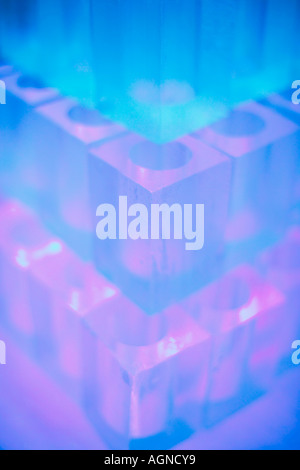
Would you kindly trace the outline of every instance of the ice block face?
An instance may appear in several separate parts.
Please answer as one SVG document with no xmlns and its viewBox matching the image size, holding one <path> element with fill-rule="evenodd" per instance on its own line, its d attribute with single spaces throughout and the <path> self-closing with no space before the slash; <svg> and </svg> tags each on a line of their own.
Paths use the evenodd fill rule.
<svg viewBox="0 0 300 470">
<path fill-rule="evenodd" d="M 17 339 L 30 353 L 34 353 L 33 341 L 41 332 L 37 327 L 34 317 L 34 313 L 31 309 L 29 299 L 30 277 L 29 271 L 41 252 L 46 251 L 55 253 L 61 251 L 61 245 L 59 241 L 53 237 L 43 229 L 34 214 L 24 206 L 15 201 L 9 201 L 1 203 L 1 219 L 0 240 L 1 262 L 1 286 L 3 299 L 5 303 L 3 311 L 2 321 Z"/>
<path fill-rule="evenodd" d="M 47 82 L 54 86 L 59 86 L 61 91 L 66 95 L 75 96 L 90 104 L 94 97 L 94 82 L 95 78 L 92 72 L 91 65 L 91 33 L 90 24 L 91 18 L 90 1 L 80 0 L 75 4 L 69 0 L 55 0 L 49 3 L 41 0 L 37 0 L 36 13 L 36 24 L 37 30 L 36 35 L 42 46 L 39 50 L 40 69 L 39 72 L 42 76 L 47 77 Z M 53 57 L 57 67 L 51 66 L 50 62 L 42 52 L 46 50 Z M 55 37 L 53 37 L 53 30 L 55 30 Z"/>
<path fill-rule="evenodd" d="M 1 171 L 1 179 L 2 191 L 10 197 L 17 197 L 35 208 L 37 193 L 40 187 L 40 182 L 32 147 L 34 141 L 39 138 L 38 130 L 34 124 L 36 119 L 35 114 L 37 106 L 41 104 L 58 98 L 58 93 L 55 89 L 45 88 L 40 81 L 31 77 L 15 73 L 8 76 L 4 77 L 4 81 L 6 89 L 6 105 L 0 108 L 1 157 L 0 163 Z"/>
<path fill-rule="evenodd" d="M 81 106 L 74 100 L 64 99 L 59 101 L 39 107 L 35 125 L 39 136 L 34 142 L 34 147 L 32 151 L 35 155 L 36 166 L 42 182 L 42 187 L 39 195 L 40 205 L 39 209 L 41 216 L 48 226 L 62 238 L 83 257 L 88 259 L 91 255 L 90 251 L 91 239 L 94 228 L 91 221 L 91 212 L 89 200 L 88 165 L 88 151 L 91 146 L 112 139 L 126 131 L 123 127 L 105 118 L 97 111 Z M 45 142 L 51 142 L 51 146 L 45 146 Z M 39 128 L 39 122 L 43 123 Z"/>
<path fill-rule="evenodd" d="M 230 178 L 230 161 L 219 152 L 189 137 L 184 138 L 161 146 L 148 141 L 133 133 L 113 141 L 105 143 L 90 153 L 90 175 L 91 209 L 94 214 L 95 233 L 94 238 L 94 258 L 97 268 L 105 274 L 124 290 L 126 294 L 150 313 L 158 311 L 200 284 L 204 284 L 219 268 L 218 255 L 222 248 L 222 244 L 227 217 L 227 208 Z M 168 212 L 163 215 L 164 222 L 170 222 L 170 236 L 159 233 L 159 237 L 151 236 L 151 218 L 153 204 L 177 205 L 177 212 L 184 214 L 184 205 L 190 204 L 195 205 L 204 205 L 204 221 L 199 218 L 197 226 L 198 242 L 203 234 L 204 244 L 187 251 L 185 235 L 174 237 L 174 228 L 171 216 Z M 111 204 L 116 210 L 117 217 L 122 219 L 115 239 L 96 236 L 96 228 L 101 220 L 100 213 L 96 216 L 97 207 L 103 204 Z M 147 230 L 148 234 L 133 236 L 129 235 L 125 226 L 133 220 L 130 208 L 134 203 L 142 204 L 149 223 Z M 127 207 L 120 202 L 119 196 L 127 197 Z M 188 216 L 189 222 L 195 217 L 195 213 Z"/>
<path fill-rule="evenodd" d="M 187 312 L 192 315 L 199 327 L 204 329 L 212 336 L 212 347 L 209 363 L 209 372 L 205 403 L 204 422 L 206 426 L 210 426 L 244 406 L 271 387 L 280 372 L 280 365 L 283 358 L 290 353 L 287 338 L 294 328 L 293 320 L 287 321 L 283 294 L 271 284 L 264 281 L 253 268 L 245 265 L 239 267 L 232 271 L 219 280 L 183 301 L 180 306 Z"/>
<path fill-rule="evenodd" d="M 91 69 L 90 36 L 89 22 L 90 18 L 90 5 L 88 1 L 80 0 L 75 5 L 70 1 L 55 0 L 51 2 L 43 2 L 39 0 L 31 0 L 21 5 L 19 0 L 12 0 L 5 5 L 1 5 L 1 15 L 3 19 L 0 38 L 3 49 L 11 61 L 27 73 L 36 75 L 43 79 L 50 86 L 59 87 L 62 92 L 90 101 L 94 98 L 94 81 Z M 48 57 L 53 57 L 53 62 L 51 66 Z M 52 36 L 55 30 L 55 37 Z"/>
<path fill-rule="evenodd" d="M 31 0 L 21 10 L 16 0 L 2 7 L 6 22 L 3 29 L 3 42 L 6 53 L 10 59 L 28 73 L 34 73 L 43 78 L 51 86 L 59 87 L 62 93 L 76 97 L 84 102 L 97 107 L 110 118 L 122 122 L 133 130 L 158 143 L 165 143 L 216 121 L 235 105 L 246 100 L 257 98 L 286 86 L 293 78 L 291 74 L 297 60 L 294 46 L 297 30 L 298 0 L 290 0 L 287 6 L 282 1 L 254 0 L 183 1 L 157 0 L 153 2 L 146 0 L 136 0 L 126 4 L 120 0 L 90 1 L 81 0 L 77 2 L 55 0 L 48 4 L 40 0 Z M 46 59 L 52 56 L 55 67 Z M 278 71 L 278 60 L 282 64 Z M 53 39 L 53 29 L 56 33 Z"/>
<path fill-rule="evenodd" d="M 102 110 L 103 102 L 108 104 L 106 111 L 111 118 L 119 120 L 133 130 L 158 143 L 170 141 L 198 126 L 201 113 L 201 103 L 197 102 L 193 83 L 191 81 L 195 73 L 195 67 L 185 50 L 194 51 L 196 48 L 196 30 L 198 10 L 197 2 L 192 0 L 187 4 L 180 1 L 172 2 L 160 1 L 150 2 L 146 0 L 134 1 L 127 5 L 118 0 L 100 2 L 92 1 L 92 15 L 91 20 L 93 39 L 93 53 L 95 74 L 98 78 L 96 84 L 96 105 Z M 178 30 L 184 31 L 179 37 Z M 213 105 L 209 109 L 213 113 Z"/>
<path fill-rule="evenodd" d="M 0 236 L 1 276 L 1 297 L 4 301 L 2 307 L 2 323 L 19 345 L 72 396 L 79 401 L 81 397 L 83 375 L 82 354 L 82 321 L 85 316 L 92 313 L 106 320 L 110 310 L 110 303 L 118 293 L 118 289 L 94 271 L 91 265 L 82 261 L 59 239 L 46 232 L 34 214 L 20 203 L 10 201 L 2 204 L 0 213 L 1 221 Z"/>
<path fill-rule="evenodd" d="M 200 75 L 206 93 L 213 96 L 219 93 L 218 98 L 233 106 L 248 99 L 255 99 L 263 95 L 279 89 L 291 80 L 294 59 L 293 48 L 297 26 L 295 19 L 297 17 L 298 1 L 291 1 L 287 6 L 282 2 L 262 1 L 258 0 L 226 1 L 211 2 L 204 0 L 201 4 L 201 36 L 200 50 L 202 54 L 201 63 L 204 72 Z M 283 66 L 278 70 L 278 59 Z"/>
<path fill-rule="evenodd" d="M 295 174 L 297 167 L 297 156 L 295 151 L 298 141 L 297 126 L 293 123 L 268 108 L 257 103 L 251 102 L 237 108 L 229 114 L 227 118 L 220 121 L 211 126 L 197 132 L 193 136 L 202 140 L 227 154 L 232 158 L 233 166 L 233 178 L 230 203 L 231 220 L 229 228 L 231 232 L 230 238 L 234 239 L 234 226 L 237 230 L 241 230 L 241 224 L 234 221 L 247 212 L 254 225 L 254 232 L 258 233 L 263 230 L 279 234 L 289 221 L 289 211 L 294 201 Z M 253 230 L 249 229 L 253 236 Z M 237 240 L 240 234 L 236 234 Z"/>
<path fill-rule="evenodd" d="M 35 253 L 36 261 L 30 270 L 30 306 L 35 317 L 35 321 L 38 326 L 39 334 L 36 339 L 36 346 L 38 353 L 38 359 L 41 364 L 73 398 L 80 402 L 82 398 L 82 393 L 84 374 L 82 358 L 83 358 L 82 325 L 83 319 L 92 312 L 104 318 L 110 315 L 111 303 L 118 292 L 114 286 L 97 273 L 91 265 L 82 261 L 62 243 L 62 249 L 52 254 L 53 246 L 47 246 Z M 44 337 L 47 337 L 49 348 L 45 347 Z"/>
<path fill-rule="evenodd" d="M 74 96 L 97 107 L 111 118 L 124 123 L 133 130 L 158 143 L 167 142 L 220 119 L 228 109 L 243 101 L 257 98 L 286 86 L 293 79 L 292 74 L 298 62 L 294 44 L 298 36 L 296 19 L 299 11 L 298 0 L 292 0 L 286 5 L 283 1 L 255 0 L 219 0 L 215 2 L 191 0 L 157 0 L 153 2 L 146 0 L 136 0 L 126 4 L 120 0 L 90 1 L 81 0 L 77 2 L 55 0 L 48 4 L 40 0 L 31 0 L 21 10 L 16 0 L 2 6 L 3 16 L 6 20 L 3 30 L 3 43 L 6 53 L 10 59 L 28 73 L 37 74 L 52 86 L 59 87 L 62 93 Z M 52 57 L 56 67 L 49 66 L 48 56 Z M 278 60 L 282 64 L 278 71 Z M 53 29 L 57 33 L 53 39 Z"/>
<path fill-rule="evenodd" d="M 93 40 L 92 44 L 96 75 L 103 78 L 103 63 L 106 72 L 104 79 L 98 81 L 96 106 L 100 106 L 103 99 L 110 103 L 109 115 L 124 122 L 133 130 L 158 143 L 164 143 L 218 120 L 229 109 L 244 101 L 257 98 L 285 86 L 292 78 L 292 70 L 294 66 L 293 46 L 297 29 L 296 21 L 298 4 L 297 0 L 292 0 L 287 6 L 280 2 L 254 0 L 191 1 L 158 1 L 150 3 L 146 0 L 134 2 L 129 6 L 115 0 L 107 2 L 92 1 L 93 11 L 92 20 Z M 278 59 L 282 64 L 278 72 Z M 112 55 L 117 60 L 111 61 Z M 107 48 L 107 37 L 110 44 Z"/>
<path fill-rule="evenodd" d="M 258 266 L 264 276 L 278 288 L 279 288 L 284 292 L 287 297 L 289 304 L 287 311 L 294 312 L 297 318 L 299 315 L 298 311 L 299 305 L 299 293 L 298 295 L 300 280 L 300 261 L 299 257 L 300 249 L 300 233 L 299 226 L 295 225 L 290 228 L 285 235 L 285 237 L 274 246 L 271 247 L 260 254 L 258 258 Z"/>
<path fill-rule="evenodd" d="M 296 91 L 296 88 L 289 88 L 284 90 L 279 93 L 273 93 L 264 100 L 264 104 L 268 105 L 277 110 L 277 112 L 283 115 L 292 121 L 299 125 L 300 123 L 300 105 L 293 102 L 293 95 Z"/>
<path fill-rule="evenodd" d="M 85 377 L 84 383 L 85 406 L 88 414 L 101 434 L 105 435 L 108 444 L 114 448 L 140 448 L 144 445 L 153 448 L 169 448 L 193 431 L 182 421 L 183 415 L 181 407 L 194 385 L 198 387 L 199 398 L 205 388 L 207 379 L 208 353 L 210 346 L 210 338 L 208 333 L 197 326 L 195 322 L 179 308 L 175 306 L 162 312 L 156 316 L 149 317 L 141 310 L 122 295 L 112 301 L 109 318 L 94 312 L 85 317 L 86 328 L 84 335 L 83 349 Z M 196 357 L 200 363 L 195 367 Z"/>
<path fill-rule="evenodd" d="M 112 103 L 110 112 L 113 117 L 125 122 L 130 129 L 157 143 L 167 143 L 203 125 L 210 123 L 224 115 L 227 109 L 225 104 L 213 98 L 209 99 L 202 91 L 199 82 L 200 69 L 199 48 L 199 40 L 201 24 L 201 6 L 199 2 L 192 0 L 188 3 L 181 1 L 172 2 L 166 1 L 149 2 L 145 1 L 134 2 L 131 9 L 121 2 L 114 2 L 112 27 L 115 28 L 115 11 L 118 11 L 119 28 L 117 33 L 120 37 L 113 54 L 118 56 L 123 66 L 121 72 L 121 86 L 119 79 L 116 87 L 110 76 L 117 78 L 120 74 L 108 73 L 109 81 L 108 86 L 105 90 L 99 80 L 98 97 L 107 95 Z M 104 36 L 111 34 L 112 29 L 108 32 L 98 24 L 106 15 L 110 18 L 107 5 L 98 6 L 99 2 L 95 2 L 102 13 L 94 16 L 95 37 L 94 52 L 99 67 L 103 60 L 108 63 L 108 70 L 111 70 L 111 62 L 103 50 Z M 115 96 L 116 92 L 122 95 L 115 104 L 109 95 Z M 109 9 L 113 7 L 111 1 Z M 178 31 L 183 32 L 178 36 Z"/>
<path fill-rule="evenodd" d="M 12 0 L 8 2 L 1 2 L 1 18 L 0 23 L 1 29 L 0 38 L 2 47 L 6 57 L 12 62 L 25 71 L 29 73 L 38 73 L 38 48 L 39 44 L 36 38 L 36 10 L 37 0 L 30 0 L 25 3 L 18 0 Z"/>
<path fill-rule="evenodd" d="M 49 227 L 67 242 L 85 258 L 90 257 L 90 245 L 91 229 L 89 199 L 87 176 L 87 151 L 92 143 L 107 139 L 125 131 L 123 128 L 105 118 L 96 111 L 88 109 L 71 100 L 58 98 L 56 90 L 42 88 L 40 83 L 24 76 L 14 75 L 6 79 L 7 91 L 7 105 L 1 108 L 3 144 L 4 148 L 1 163 L 3 171 L 1 176 L 5 192 L 24 201 L 34 208 Z"/>
<path fill-rule="evenodd" d="M 298 82 L 296 79 L 295 83 L 293 82 L 294 87 L 285 90 L 279 93 L 274 93 L 270 95 L 262 101 L 265 105 L 270 107 L 280 114 L 296 124 L 298 127 L 300 124 L 300 105 L 297 104 L 299 95 L 298 90 Z M 289 152 L 294 154 L 296 159 L 297 166 L 296 171 L 294 177 L 294 199 L 295 205 L 299 205 L 300 197 L 300 159 L 299 154 L 300 138 L 299 127 L 298 128 L 298 132 L 294 137 L 295 145 L 289 149 Z"/>
<path fill-rule="evenodd" d="M 226 2 L 235 8 L 236 19 L 235 30 L 235 42 L 233 48 L 233 67 L 231 68 L 230 97 L 232 104 L 237 104 L 246 100 L 258 98 L 274 91 L 279 90 L 292 79 L 295 57 L 293 50 L 296 32 L 298 28 L 296 19 L 299 7 L 297 0 L 292 1 L 287 5 L 282 2 L 242 0 L 244 1 Z M 278 61 L 282 66 L 278 70 Z"/>
</svg>

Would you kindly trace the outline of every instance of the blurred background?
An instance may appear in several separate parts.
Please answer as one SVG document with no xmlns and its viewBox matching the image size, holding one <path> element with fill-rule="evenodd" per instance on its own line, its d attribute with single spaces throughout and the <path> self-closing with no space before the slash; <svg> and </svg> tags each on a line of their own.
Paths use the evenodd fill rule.
<svg viewBox="0 0 300 470">
<path fill-rule="evenodd" d="M 292 361 L 292 343 L 300 338 L 300 105 L 292 103 L 293 82 L 300 79 L 300 0 L 103 0 L 0 0 L 0 78 L 6 98 L 0 109 L 0 339 L 6 343 L 6 365 L 0 365 L 0 448 L 7 449 L 299 449 L 298 427 L 300 372 Z M 142 203 L 149 209 L 152 204 L 205 204 L 205 242 L 202 251 L 185 251 L 185 240 L 100 239 L 96 238 L 96 208 L 106 202 L 118 207 L 119 196 L 126 196 L 129 204 Z"/>
</svg>

